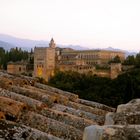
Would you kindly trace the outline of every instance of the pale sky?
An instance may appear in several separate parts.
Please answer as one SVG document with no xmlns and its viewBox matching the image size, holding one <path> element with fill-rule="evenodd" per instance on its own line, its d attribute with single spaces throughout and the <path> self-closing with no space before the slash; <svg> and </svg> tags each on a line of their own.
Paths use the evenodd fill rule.
<svg viewBox="0 0 140 140">
<path fill-rule="evenodd" d="M 69 44 L 85 46 L 91 48 L 106 48 L 110 46 L 114 48 L 129 50 L 140 50 L 140 0 L 0 0 L 0 33 L 8 34 L 16 37 L 23 38 L 41 40 L 50 40 L 52 36 L 57 44 L 60 44 L 69 45 Z"/>
</svg>

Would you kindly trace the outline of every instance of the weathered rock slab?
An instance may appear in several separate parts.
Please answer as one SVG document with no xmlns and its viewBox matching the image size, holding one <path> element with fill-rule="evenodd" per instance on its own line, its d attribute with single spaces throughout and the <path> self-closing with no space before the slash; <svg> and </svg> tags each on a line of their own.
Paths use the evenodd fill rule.
<svg viewBox="0 0 140 140">
<path fill-rule="evenodd" d="M 105 118 L 104 116 L 100 116 L 92 113 L 90 112 L 88 112 L 81 110 L 73 108 L 58 104 L 56 104 L 51 108 L 54 110 L 55 110 L 71 114 L 82 118 L 92 120 L 92 121 L 97 123 L 98 124 L 103 125 Z"/>
<path fill-rule="evenodd" d="M 78 129 L 83 131 L 85 127 L 89 126 L 95 124 L 93 125 L 97 124 L 97 123 L 91 120 L 85 119 L 71 114 L 55 110 L 47 108 L 44 108 L 41 112 L 41 114 L 49 118 L 54 119 L 58 119 L 56 120 L 66 124 L 70 125 Z"/>
<path fill-rule="evenodd" d="M 81 140 L 82 138 L 82 131 L 79 130 L 73 127 L 74 126 L 67 125 L 63 123 L 53 119 L 48 118 L 42 115 L 29 111 L 31 112 L 29 112 L 22 114 L 21 118 L 20 119 L 20 123 L 27 125 L 28 125 L 33 128 L 37 129 L 46 133 L 51 134 L 57 137 L 67 140 Z"/>
<path fill-rule="evenodd" d="M 126 125 L 128 126 L 124 125 L 110 125 L 100 126 L 95 125 L 87 127 L 86 126 L 84 133 L 83 140 L 139 140 L 140 138 L 140 125 Z"/>
<path fill-rule="evenodd" d="M 39 92 L 35 90 L 29 89 L 24 87 L 14 86 L 9 86 L 9 90 L 16 93 L 26 96 L 32 98 L 36 100 L 42 101 L 43 102 L 49 106 L 50 106 L 55 102 L 56 98 L 55 96 L 51 96 L 43 93 L 41 92 Z"/>
<path fill-rule="evenodd" d="M 44 85 L 39 83 L 35 83 L 34 85 L 35 87 L 43 89 L 49 91 L 60 94 L 67 97 L 70 101 L 78 102 L 78 95 L 76 95 L 72 93 L 58 89 L 59 88 L 50 87 L 52 86 Z"/>
<path fill-rule="evenodd" d="M 92 106 L 90 107 L 101 109 L 105 111 L 111 112 L 115 112 L 115 108 L 110 107 L 106 105 L 92 101 L 90 101 L 86 100 L 82 99 L 77 100 L 79 101 L 79 103 L 89 106 Z"/>
<path fill-rule="evenodd" d="M 30 98 L 26 96 L 21 95 L 13 92 L 11 92 L 7 90 L 0 88 L 0 96 L 10 98 L 10 99 L 18 101 L 23 103 L 27 105 L 35 110 L 40 109 L 44 106 L 46 105 L 44 104 L 40 101 Z"/>
<path fill-rule="evenodd" d="M 139 124 L 140 126 L 140 112 L 131 112 L 127 113 L 109 113 L 106 115 L 105 124 L 106 125 L 114 125 L 119 124 L 120 125 L 135 124 Z"/>
<path fill-rule="evenodd" d="M 132 112 L 134 112 L 139 111 L 140 113 L 140 99 L 134 99 L 132 100 L 126 104 L 122 104 L 117 107 L 117 111 L 115 112 L 119 113 Z"/>
<path fill-rule="evenodd" d="M 24 103 L 13 100 L 5 97 L 1 97 L 0 95 L 0 111 L 2 111 L 0 114 L 1 118 L 4 119 L 5 117 L 5 115 L 8 119 L 12 118 L 10 119 L 14 119 L 18 118 L 18 117 L 21 113 L 21 112 L 25 107 L 26 109 L 26 105 Z"/>
<path fill-rule="evenodd" d="M 140 99 L 134 99 L 132 100 L 126 104 L 119 105 L 117 108 L 117 112 L 115 113 L 111 112 L 113 113 L 110 113 L 106 114 L 105 123 L 107 125 L 111 125 L 115 124 L 114 125 L 118 124 L 120 125 L 135 124 L 140 124 Z"/>
<path fill-rule="evenodd" d="M 45 95 L 49 95 L 55 97 L 56 98 L 55 102 L 66 105 L 69 100 L 70 99 L 66 96 L 62 95 L 61 94 L 50 91 L 44 90 L 46 89 L 41 89 L 36 87 L 25 85 L 24 87 L 33 91 L 35 91 L 39 93 L 41 93 Z"/>
<path fill-rule="evenodd" d="M 63 140 L 61 139 L 46 133 L 40 131 L 36 129 L 31 128 L 24 125 L 22 125 L 12 122 L 4 120 L 0 120 L 0 140 Z"/>
</svg>

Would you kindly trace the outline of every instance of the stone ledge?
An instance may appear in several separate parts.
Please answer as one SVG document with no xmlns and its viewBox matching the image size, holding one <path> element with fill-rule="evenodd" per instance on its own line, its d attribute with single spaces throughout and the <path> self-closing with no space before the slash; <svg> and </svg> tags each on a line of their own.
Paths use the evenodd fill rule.
<svg viewBox="0 0 140 140">
<path fill-rule="evenodd" d="M 91 125 L 93 126 L 86 127 L 84 133 L 83 140 L 139 140 L 140 138 L 140 125 L 103 125 L 105 126 Z"/>
</svg>

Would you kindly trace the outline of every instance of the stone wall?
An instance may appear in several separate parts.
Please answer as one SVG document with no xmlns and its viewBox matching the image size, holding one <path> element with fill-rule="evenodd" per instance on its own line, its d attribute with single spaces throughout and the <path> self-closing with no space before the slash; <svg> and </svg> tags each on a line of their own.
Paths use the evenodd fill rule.
<svg viewBox="0 0 140 140">
<path fill-rule="evenodd" d="M 10 62 L 12 63 L 8 63 L 7 68 L 7 72 L 13 74 L 20 74 L 28 72 L 27 71 L 27 63 L 19 62 Z"/>
<path fill-rule="evenodd" d="M 50 77 L 54 75 L 55 65 L 55 45 L 53 41 L 52 39 L 49 45 L 49 47 L 35 47 L 34 52 L 34 77 L 38 77 L 43 78 L 47 81 L 48 81 Z"/>
</svg>

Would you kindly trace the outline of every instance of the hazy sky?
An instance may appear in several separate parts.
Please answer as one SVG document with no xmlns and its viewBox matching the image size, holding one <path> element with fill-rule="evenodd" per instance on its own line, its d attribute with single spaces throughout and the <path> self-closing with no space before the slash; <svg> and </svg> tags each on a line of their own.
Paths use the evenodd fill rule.
<svg viewBox="0 0 140 140">
<path fill-rule="evenodd" d="M 12 35 L 17 37 L 24 38 L 42 40 L 50 40 L 52 36 L 57 44 L 71 44 L 75 45 L 78 44 L 86 47 L 95 48 L 104 48 L 109 46 L 122 49 L 129 50 L 140 50 L 140 0 L 0 0 L 0 33 Z"/>
</svg>

